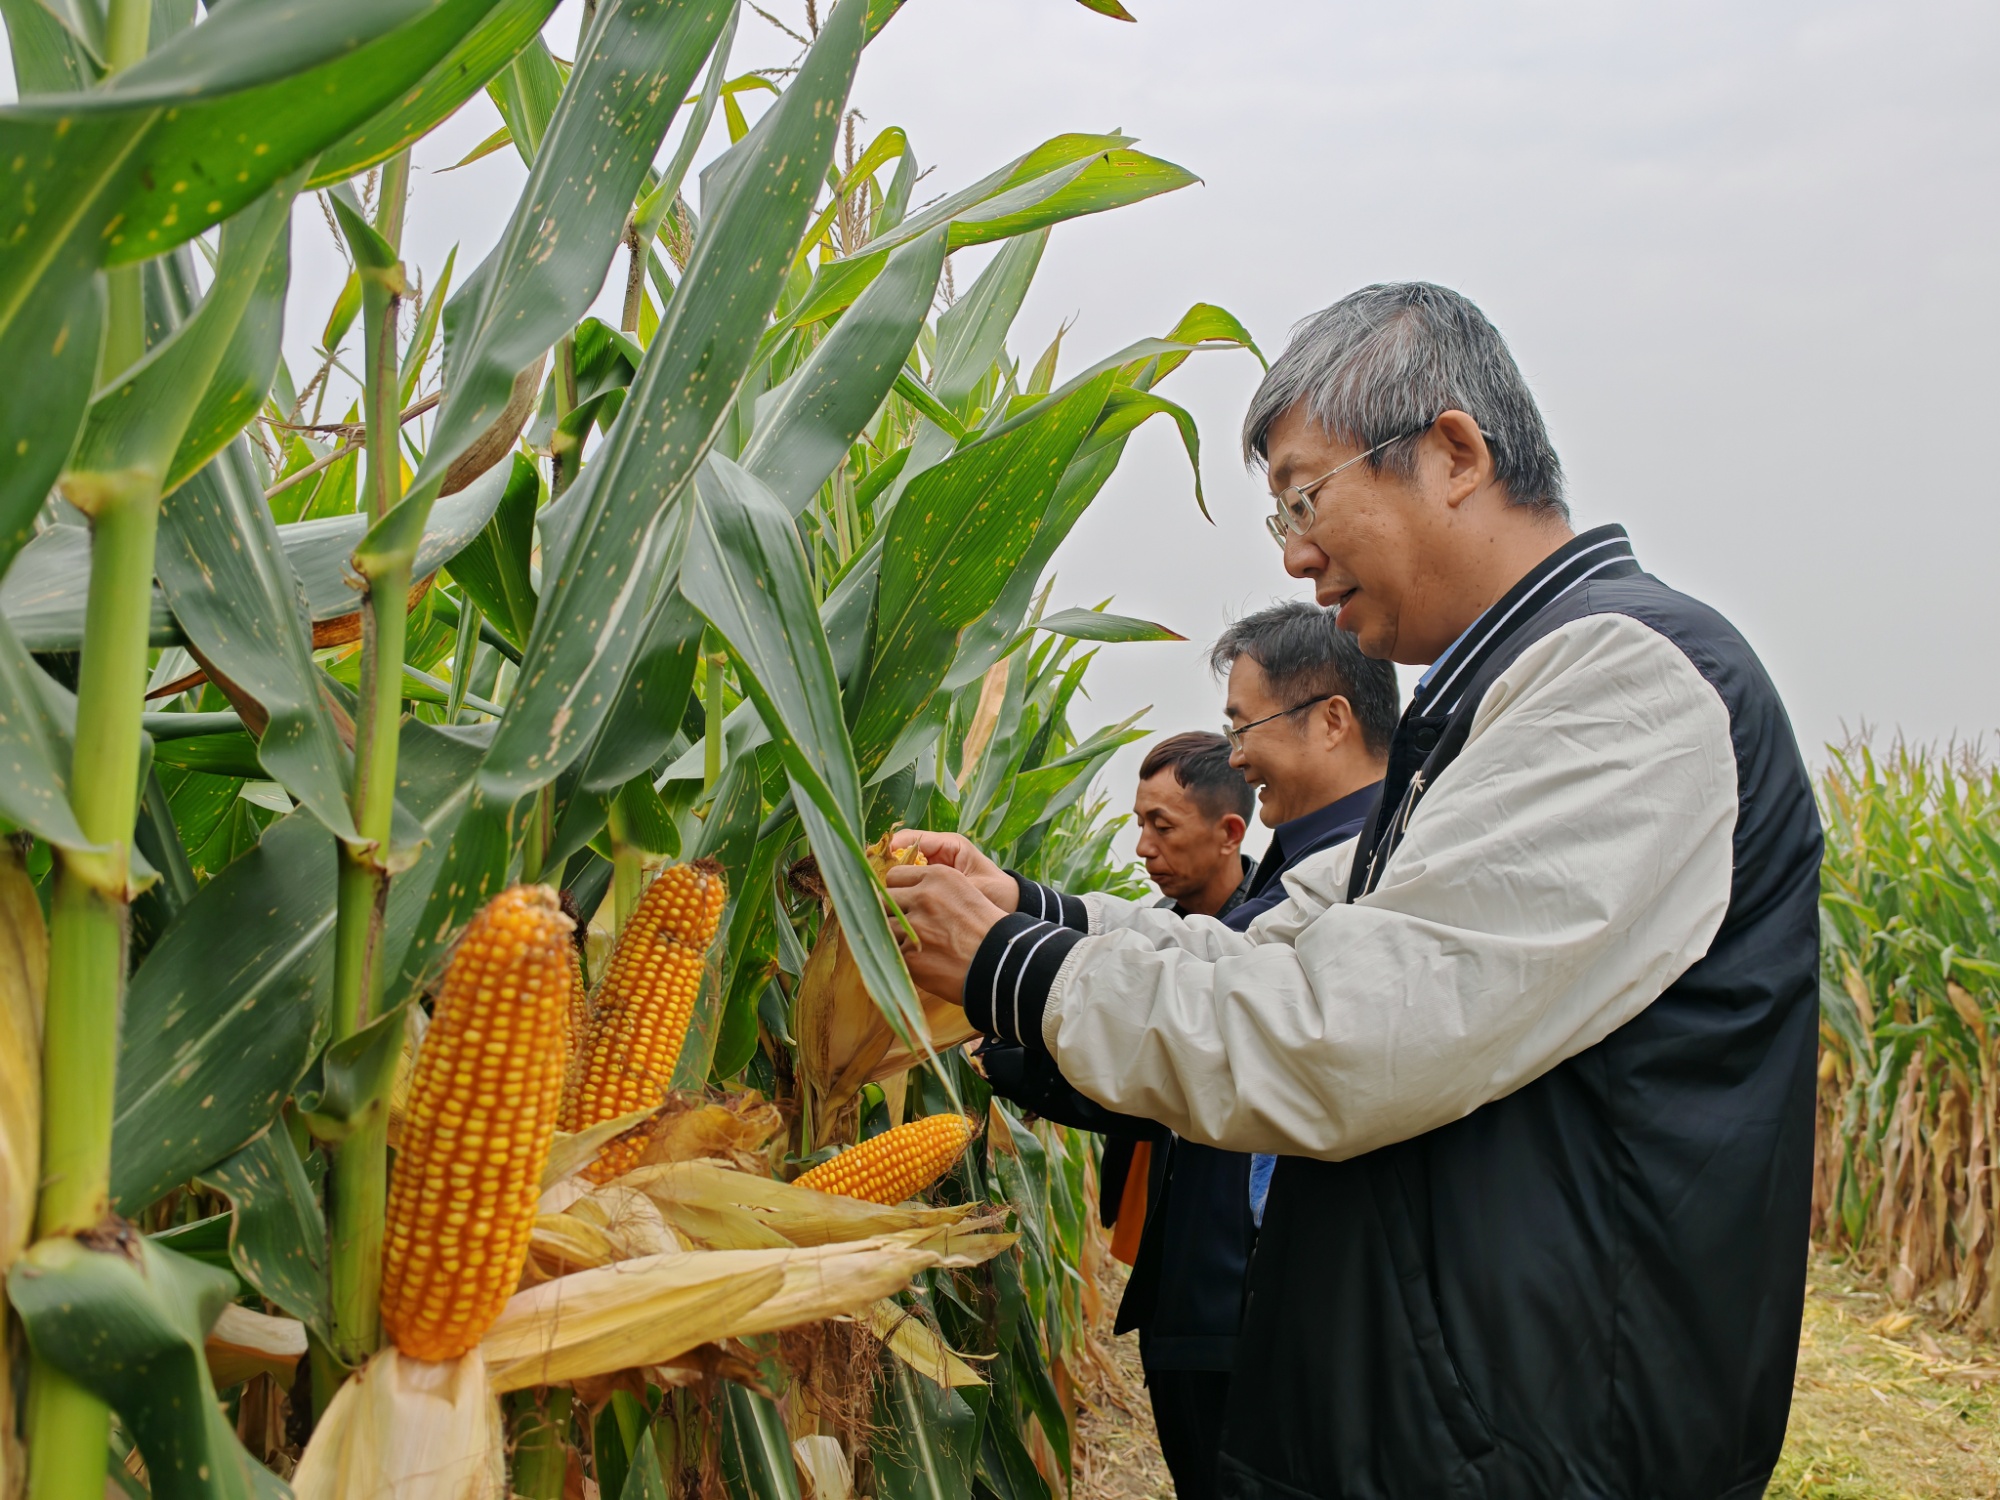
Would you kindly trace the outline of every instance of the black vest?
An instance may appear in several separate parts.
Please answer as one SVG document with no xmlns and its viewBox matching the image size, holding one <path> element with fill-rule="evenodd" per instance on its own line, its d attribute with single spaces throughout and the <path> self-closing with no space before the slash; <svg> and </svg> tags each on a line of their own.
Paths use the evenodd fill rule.
<svg viewBox="0 0 2000 1500">
<path fill-rule="evenodd" d="M 1813 1144 L 1820 824 L 1807 774 L 1776 692 L 1752 651 L 1725 619 L 1623 562 L 1479 642 L 1455 692 L 1414 701 L 1396 735 L 1383 799 L 1356 856 L 1357 889 L 1385 864 L 1416 801 L 1457 753 L 1486 686 L 1532 642 L 1585 615 L 1617 612 L 1646 624 L 1682 650 L 1720 696 L 1729 713 L 1739 793 L 1730 906 L 1708 952 L 1634 1021 L 1525 1086 L 1448 1126 L 1341 1163 L 1289 1158 L 1279 1162 L 1253 1264 L 1224 1442 L 1220 1491 L 1226 1500 L 1608 1497 L 1745 1500 L 1762 1495 L 1785 1434 L 1803 1301 Z M 1609 534 L 1609 528 L 1575 540 L 1522 586 Z"/>
</svg>

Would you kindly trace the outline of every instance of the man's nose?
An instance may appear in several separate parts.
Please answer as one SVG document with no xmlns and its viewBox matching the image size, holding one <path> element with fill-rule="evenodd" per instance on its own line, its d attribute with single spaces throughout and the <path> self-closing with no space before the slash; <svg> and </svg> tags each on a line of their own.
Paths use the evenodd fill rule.
<svg viewBox="0 0 2000 1500">
<path fill-rule="evenodd" d="M 1320 546 L 1308 538 L 1288 532 L 1283 555 L 1285 571 L 1294 578 L 1315 578 L 1325 571 L 1328 564 L 1327 556 Z"/>
</svg>

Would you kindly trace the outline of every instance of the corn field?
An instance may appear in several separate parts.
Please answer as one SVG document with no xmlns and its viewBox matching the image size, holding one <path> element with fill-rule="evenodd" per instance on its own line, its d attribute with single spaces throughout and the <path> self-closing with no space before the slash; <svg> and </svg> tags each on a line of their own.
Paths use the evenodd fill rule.
<svg viewBox="0 0 2000 1500">
<path fill-rule="evenodd" d="M 0 129 L 0 1258 L 9 1298 L 0 1380 L 0 1497 L 536 1496 L 1045 1500 L 1068 1484 L 1094 1170 L 1086 1141 L 995 1102 L 965 1051 L 962 1014 L 911 984 L 883 887 L 888 833 L 906 823 L 966 831 L 1007 863 L 1072 890 L 1133 888 L 1093 779 L 1135 727 L 1077 725 L 1100 645 L 1172 638 L 1161 626 L 1055 600 L 1050 562 L 1142 423 L 1163 416 L 1200 474 L 1195 424 L 1158 387 L 1204 348 L 1262 357 L 1233 316 L 1198 304 L 1140 344 L 1072 359 L 1061 335 L 1017 358 L 1010 333 L 1054 229 L 1194 181 L 1118 134 L 1059 135 L 965 186 L 930 186 L 902 129 L 864 133 L 847 96 L 896 0 L 843 0 L 787 20 L 729 0 L 595 0 L 575 38 L 544 38 L 556 0 L 219 0 L 1 0 L 19 96 Z M 419 266 L 405 257 L 412 149 L 483 91 L 504 123 L 473 154 L 517 152 L 527 178 L 498 241 Z M 790 67 L 732 68 L 739 28 L 771 20 L 800 44 Z M 346 277 L 298 285 L 291 247 L 302 232 L 337 234 Z M 284 329 L 302 318 L 319 334 L 310 370 L 286 361 Z M 949 257 L 984 245 L 984 267 L 960 289 Z"/>
<path fill-rule="evenodd" d="M 1898 745 L 1879 757 L 1864 743 L 1835 754 L 1821 785 L 1828 839 L 1822 898 L 1822 1045 L 1814 1216 L 1818 1236 L 1884 1276 L 1890 1294 L 1904 1303 L 1923 1299 L 1951 1318 L 1988 1330 L 2000 1327 L 2000 1270 L 1993 1259 L 2000 1202 L 1995 1154 L 2000 1118 L 1993 1039 L 2000 974 L 2000 769 L 1971 751 L 1926 752 Z"/>
</svg>

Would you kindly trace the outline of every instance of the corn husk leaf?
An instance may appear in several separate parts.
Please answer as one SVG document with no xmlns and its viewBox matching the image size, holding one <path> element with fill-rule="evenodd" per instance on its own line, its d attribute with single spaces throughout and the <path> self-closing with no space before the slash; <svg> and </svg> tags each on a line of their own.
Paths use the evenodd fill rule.
<svg viewBox="0 0 2000 1500">
<path fill-rule="evenodd" d="M 825 1245 L 961 1223 L 975 1212 L 974 1204 L 939 1207 L 882 1206 L 735 1171 L 714 1162 L 689 1162 L 636 1169 L 618 1180 L 647 1194 L 658 1204 L 669 1222 L 681 1227 L 697 1210 L 720 1216 L 745 1213 L 790 1243 L 801 1246 Z M 688 1232 L 701 1239 L 700 1232 L 690 1227 Z"/>
<path fill-rule="evenodd" d="M 308 1350 L 304 1324 L 293 1318 L 267 1315 L 232 1303 L 225 1306 L 206 1336 L 204 1352 L 218 1392 L 260 1374 L 269 1374 L 287 1386 L 291 1383 L 299 1360 Z"/>
<path fill-rule="evenodd" d="M 938 1255 L 941 1265 L 960 1268 L 981 1264 L 1010 1249 L 1019 1241 L 1019 1234 L 1011 1232 L 996 1233 L 989 1230 L 1004 1219 L 1003 1215 L 964 1223 L 904 1231 L 889 1235 L 884 1238 Z"/>
<path fill-rule="evenodd" d="M 615 1138 L 644 1123 L 657 1112 L 654 1108 L 644 1108 L 606 1120 L 579 1132 L 556 1132 L 541 1176 L 541 1185 L 546 1190 L 577 1174 L 596 1160 L 603 1148 Z"/>
<path fill-rule="evenodd" d="M 820 1247 L 660 1255 L 573 1274 L 515 1294 L 482 1344 L 494 1390 L 502 1392 L 666 1364 L 699 1345 L 768 1333 L 855 1313 L 907 1286 L 917 1273 L 940 1264 L 936 1251 L 880 1239 Z"/>
<path fill-rule="evenodd" d="M 560 1212 L 538 1214 L 530 1240 L 530 1265 L 537 1281 L 622 1261 L 679 1252 L 686 1248 L 649 1197 L 614 1182 L 586 1192 Z"/>
<path fill-rule="evenodd" d="M 745 1324 L 730 1335 L 740 1338 L 783 1330 L 859 1312 L 877 1300 L 906 1288 L 918 1273 L 938 1265 L 936 1253 L 884 1240 L 876 1240 L 783 1252 L 785 1280 L 780 1291 L 755 1309 Z"/>
<path fill-rule="evenodd" d="M 910 1310 L 887 1298 L 872 1305 L 860 1321 L 905 1364 L 937 1385 L 956 1387 L 984 1385 L 984 1379 L 947 1345 L 940 1336 Z"/>
<path fill-rule="evenodd" d="M 706 1254 L 665 1254 L 568 1275 L 515 1294 L 482 1343 L 494 1388 L 501 1392 L 662 1363 L 697 1345 L 733 1336 L 753 1311 L 780 1291 L 786 1280 L 781 1252 L 761 1251 Z"/>
<path fill-rule="evenodd" d="M 719 1103 L 676 1095 L 662 1109 L 647 1148 L 640 1158 L 641 1166 L 707 1159 L 726 1160 L 744 1170 L 770 1170 L 765 1156 L 772 1141 L 784 1128 L 784 1118 L 776 1107 L 754 1094 L 741 1094 Z"/>
<path fill-rule="evenodd" d="M 436 1363 L 407 1359 L 390 1347 L 377 1354 L 357 1376 L 344 1384 L 320 1419 L 291 1482 L 295 1500 L 499 1500 L 506 1494 L 504 1426 L 478 1348 L 456 1360 Z"/>
<path fill-rule="evenodd" d="M 878 1003 L 871 998 L 837 917 L 829 911 L 802 975 L 792 1022 L 799 1041 L 797 1064 L 800 1075 L 817 1096 L 816 1119 L 833 1123 L 852 1104 L 865 1084 L 904 1072 L 924 1059 L 923 1052 L 899 1040 Z M 962 1006 L 918 990 L 933 1053 L 960 1045 L 978 1033 L 966 1021 Z M 866 851 L 871 866 L 879 877 L 894 865 L 923 862 L 915 848 L 888 852 L 886 835 Z"/>
<path fill-rule="evenodd" d="M 812 1500 L 852 1500 L 853 1492 L 852 1466 L 837 1437 L 815 1434 L 794 1439 L 793 1446 L 798 1465 L 809 1481 Z"/>
</svg>

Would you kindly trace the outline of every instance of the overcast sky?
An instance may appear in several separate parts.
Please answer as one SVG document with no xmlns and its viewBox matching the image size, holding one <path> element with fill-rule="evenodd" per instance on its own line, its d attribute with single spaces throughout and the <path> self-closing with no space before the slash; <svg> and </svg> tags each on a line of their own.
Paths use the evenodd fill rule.
<svg viewBox="0 0 2000 1500">
<path fill-rule="evenodd" d="M 1943 0 L 1855 3 L 1569 0 L 1407 0 L 1392 6 L 1337 0 L 1130 0 L 1139 24 L 1112 23 L 1067 0 L 911 0 L 865 57 L 855 99 L 871 130 L 900 123 L 932 172 L 925 193 L 950 191 L 1059 131 L 1120 129 L 1204 179 L 1180 194 L 1058 228 L 1013 339 L 1030 360 L 1067 318 L 1066 370 L 1170 325 L 1198 299 L 1228 306 L 1275 355 L 1294 321 L 1365 282 L 1426 277 L 1469 293 L 1506 334 L 1541 401 L 1567 469 L 1578 527 L 1622 520 L 1651 571 L 1724 610 L 1765 657 L 1810 757 L 1860 723 L 1926 740 L 2000 729 L 2000 674 L 1993 669 L 2000 486 L 1992 459 L 1999 325 L 2000 5 Z M 1093 673 L 1085 727 L 1150 704 L 1158 731 L 1213 725 L 1220 707 L 1201 649 L 1230 616 L 1299 592 L 1258 523 L 1269 500 L 1236 458 L 1235 430 L 1259 371 L 1247 354 L 1192 360 L 1165 388 L 1199 417 L 1213 527 L 1196 514 L 1185 457 L 1163 422 L 1133 440 L 1124 466 L 1058 557 L 1055 605 L 1115 601 L 1190 636 L 1190 644 L 1108 646 Z M 436 175 L 498 123 L 482 96 L 420 151 L 407 248 L 428 281 L 456 241 L 463 274 L 494 241 L 522 177 L 512 152 Z M 318 215 L 300 215 L 291 347 L 301 372 L 340 277 Z M 736 54 L 741 64 L 786 62 L 797 48 L 748 12 Z M 576 25 L 569 0 L 548 35 L 568 56 Z M 1113 769 L 1113 795 L 1128 797 L 1133 750 Z"/>
</svg>

